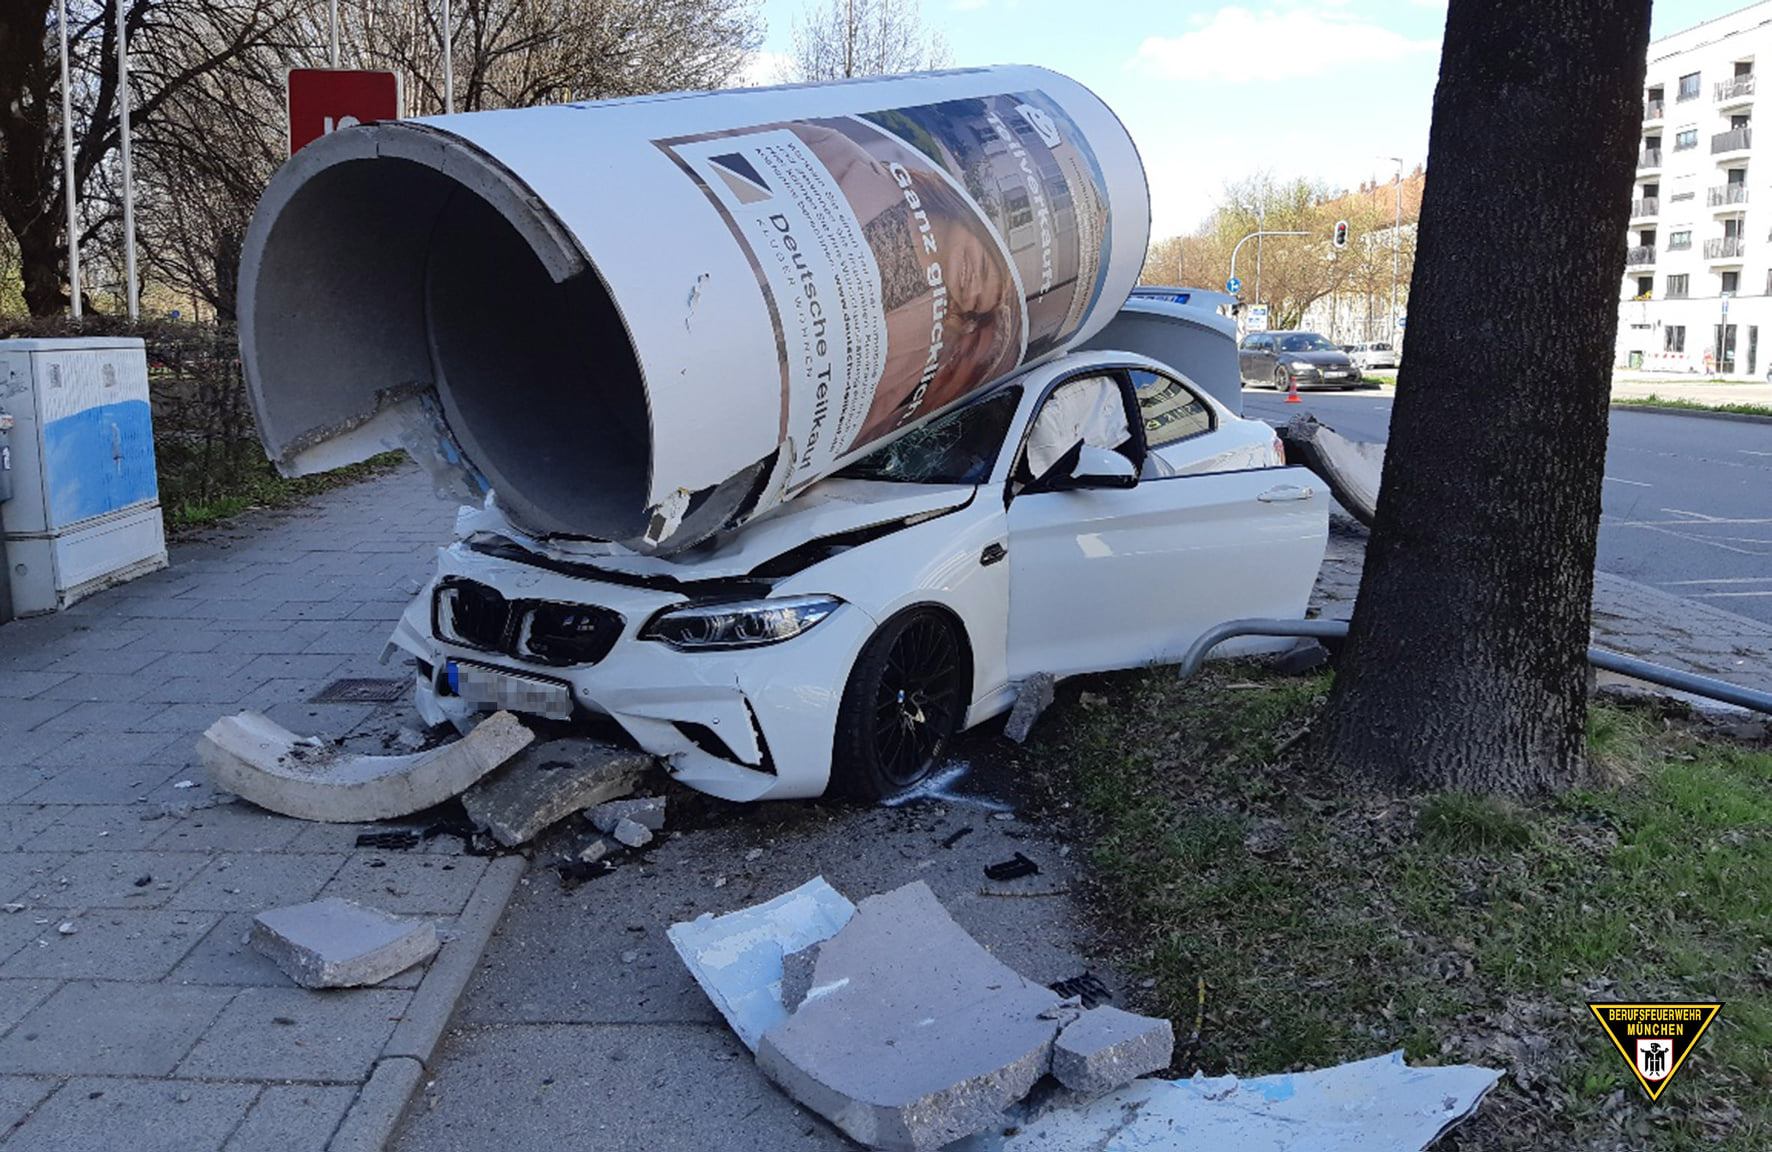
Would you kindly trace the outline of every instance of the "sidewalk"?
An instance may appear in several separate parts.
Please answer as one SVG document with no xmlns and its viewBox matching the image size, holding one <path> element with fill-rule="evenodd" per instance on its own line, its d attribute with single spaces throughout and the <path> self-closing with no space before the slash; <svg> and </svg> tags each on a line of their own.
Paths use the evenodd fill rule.
<svg viewBox="0 0 1772 1152">
<path fill-rule="evenodd" d="M 1618 370 L 1613 374 L 1612 393 L 1613 399 L 1645 399 L 1652 396 L 1665 400 L 1679 400 L 1705 404 L 1749 404 L 1772 408 L 1772 381 L 1743 379 L 1736 381 L 1720 382 L 1713 378 L 1672 373 L 1658 373 Z"/>
<path fill-rule="evenodd" d="M 462 856 L 459 840 L 441 836 L 408 853 L 355 848 L 359 827 L 302 823 L 215 798 L 194 751 L 199 734 L 219 716 L 252 707 L 298 732 L 341 736 L 391 722 L 391 706 L 306 703 L 326 683 L 343 676 L 392 678 L 405 672 L 375 663 L 388 633 L 449 531 L 453 508 L 432 499 L 416 468 L 326 495 L 299 509 L 254 514 L 172 549 L 172 568 L 94 597 L 64 613 L 0 626 L 0 903 L 0 1148 L 168 1150 L 378 1148 L 402 1106 L 520 872 L 521 863 Z M 372 989 L 320 994 L 300 989 L 243 943 L 255 912 L 326 895 L 348 896 L 396 913 L 434 917 L 450 940 L 432 963 Z"/>
</svg>

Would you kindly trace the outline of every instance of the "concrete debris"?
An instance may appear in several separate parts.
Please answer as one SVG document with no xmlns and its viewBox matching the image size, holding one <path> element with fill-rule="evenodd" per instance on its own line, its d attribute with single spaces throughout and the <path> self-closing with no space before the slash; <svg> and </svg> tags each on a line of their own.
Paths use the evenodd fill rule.
<svg viewBox="0 0 1772 1152">
<path fill-rule="evenodd" d="M 1373 524 L 1383 468 L 1385 444 L 1354 441 L 1342 436 L 1306 413 L 1292 419 L 1277 432 L 1284 445 L 1288 462 L 1302 464 L 1324 479 L 1338 503 L 1359 522 L 1370 528 Z"/>
<path fill-rule="evenodd" d="M 630 848 L 644 847 L 652 841 L 653 837 L 652 831 L 644 825 L 629 819 L 622 819 L 615 825 L 610 834 L 622 844 Z"/>
<path fill-rule="evenodd" d="M 57 931 L 60 935 L 69 936 L 77 933 L 78 929 L 78 925 L 72 920 L 61 922 L 57 927 Z"/>
<path fill-rule="evenodd" d="M 870 1147 L 925 1152 L 1002 1122 L 1003 1111 L 1022 1097 L 1049 1069 L 1059 1022 L 1041 1015 L 1061 1003 L 1051 990 L 1027 980 L 994 958 L 953 922 L 925 883 L 920 882 L 862 901 L 850 922 L 820 947 L 810 988 L 796 1012 L 764 1034 L 757 1050 L 759 1068 L 793 1098 L 828 1119 L 850 1137 Z"/>
<path fill-rule="evenodd" d="M 470 819 L 507 847 L 525 843 L 549 826 L 575 812 L 632 792 L 642 773 L 654 763 L 650 755 L 590 738 L 563 738 L 534 745 L 462 794 L 462 801 Z"/>
<path fill-rule="evenodd" d="M 653 832 L 661 831 L 665 827 L 667 802 L 665 797 L 637 797 L 629 799 L 614 800 L 591 807 L 584 815 L 602 833 L 613 834 L 617 825 L 625 819 L 641 825 Z"/>
<path fill-rule="evenodd" d="M 429 921 L 409 921 L 334 896 L 318 901 L 266 911 L 254 918 L 251 934 L 252 948 L 269 958 L 296 983 L 307 988 L 350 987 L 377 984 L 432 956 L 440 946 L 435 924 Z"/>
<path fill-rule="evenodd" d="M 599 835 L 583 843 L 575 854 L 577 860 L 586 863 L 595 863 L 623 852 L 626 847 L 612 837 Z"/>
<path fill-rule="evenodd" d="M 1169 1020 L 1140 1016 L 1112 1006 L 1101 1006 L 1087 1011 L 1061 1031 L 1054 1046 L 1052 1074 L 1069 1089 L 1091 1095 L 1111 1091 L 1135 1079 L 1166 1068 L 1173 1056 L 1174 1030 Z"/>
<path fill-rule="evenodd" d="M 1021 1123 L 1008 1138 L 981 1138 L 966 1145 L 968 1152 L 1071 1152 L 1080 1147 L 1115 1152 L 1232 1148 L 1247 1152 L 1419 1152 L 1472 1113 L 1502 1073 L 1472 1065 L 1409 1068 L 1399 1052 L 1316 1071 L 1239 1080 L 1233 1076 L 1175 1081 L 1142 1079 L 1080 1107 L 1057 1107 Z"/>
<path fill-rule="evenodd" d="M 21 902 L 10 902 L 0 907 L 0 909 L 7 913 L 18 913 L 24 911 L 28 905 Z"/>
<path fill-rule="evenodd" d="M 357 823 L 408 815 L 456 796 L 530 744 L 534 735 L 509 713 L 495 713 L 458 741 L 408 756 L 380 757 L 350 754 L 310 737 L 298 737 L 259 713 L 247 711 L 216 721 L 199 741 L 199 752 L 216 785 L 274 813 L 315 821 Z"/>
<path fill-rule="evenodd" d="M 1280 675 L 1303 675 L 1324 667 L 1329 661 L 1329 651 L 1316 640 L 1304 640 L 1287 651 L 1275 657 L 1270 666 Z"/>
<path fill-rule="evenodd" d="M 1025 742 L 1039 716 L 1053 703 L 1055 692 L 1055 679 L 1051 674 L 1042 672 L 1033 675 L 1017 683 L 1015 703 L 1005 727 L 1004 734 L 1008 739 L 1018 744 Z"/>
<path fill-rule="evenodd" d="M 1040 870 L 1039 865 L 1018 850 L 1010 860 L 984 866 L 984 873 L 988 879 L 999 881 L 1011 880 L 1039 874 Z"/>
<path fill-rule="evenodd" d="M 666 934 L 695 979 L 744 1044 L 754 1052 L 764 1032 L 789 1018 L 780 996 L 784 956 L 834 936 L 855 914 L 855 906 L 819 877 L 770 901 L 720 916 L 704 914 L 693 921 L 673 924 Z"/>
</svg>

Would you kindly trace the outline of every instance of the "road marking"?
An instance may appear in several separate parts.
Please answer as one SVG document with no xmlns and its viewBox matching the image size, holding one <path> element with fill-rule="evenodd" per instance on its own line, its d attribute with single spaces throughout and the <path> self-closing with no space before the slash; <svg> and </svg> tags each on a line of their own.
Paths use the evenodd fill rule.
<svg viewBox="0 0 1772 1152">
<path fill-rule="evenodd" d="M 1758 556 L 1768 554 L 1762 550 L 1735 547 L 1713 538 L 1686 532 L 1675 531 L 1671 528 L 1662 526 L 1662 523 L 1694 525 L 1691 521 L 1656 522 L 1638 521 L 1608 521 L 1603 515 L 1602 524 L 1610 523 L 1618 527 L 1632 527 L 1665 534 L 1690 542 L 1700 543 L 1741 555 Z"/>
<path fill-rule="evenodd" d="M 1726 578 L 1700 579 L 1666 582 L 1664 586 L 1703 585 L 1715 584 L 1719 585 L 1732 584 L 1772 583 L 1772 577 L 1758 577 L 1756 578 Z"/>
<path fill-rule="evenodd" d="M 1767 457 L 1772 457 L 1772 452 L 1740 449 L 1739 451 L 1749 455 Z"/>
<path fill-rule="evenodd" d="M 1648 487 L 1653 486 L 1649 483 L 1630 480 L 1609 476 L 1602 478 L 1606 481 L 1640 487 Z"/>
<path fill-rule="evenodd" d="M 1766 591 L 1699 593 L 1696 598 L 1732 598 L 1755 597 L 1772 597 L 1772 590 Z"/>
</svg>

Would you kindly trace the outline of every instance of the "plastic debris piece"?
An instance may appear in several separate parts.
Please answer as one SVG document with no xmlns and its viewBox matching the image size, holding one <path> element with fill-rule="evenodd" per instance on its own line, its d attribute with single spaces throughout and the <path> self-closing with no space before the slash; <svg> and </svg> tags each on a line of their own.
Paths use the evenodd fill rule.
<svg viewBox="0 0 1772 1152">
<path fill-rule="evenodd" d="M 962 838 L 973 833 L 974 828 L 969 825 L 956 830 L 941 842 L 943 848 L 952 849 Z"/>
<path fill-rule="evenodd" d="M 1086 971 L 1080 975 L 1055 982 L 1048 986 L 1060 995 L 1069 998 L 1078 998 L 1085 1009 L 1091 1009 L 1112 1002 L 1114 998 L 1110 989 L 1092 972 Z"/>
<path fill-rule="evenodd" d="M 362 833 L 356 837 L 355 846 L 361 848 L 371 848 L 393 850 L 405 850 L 415 847 L 420 843 L 421 837 L 417 831 L 395 831 Z"/>
<path fill-rule="evenodd" d="M 997 881 L 1005 881 L 1040 874 L 1039 865 L 1018 851 L 1010 860 L 986 866 L 984 870 L 986 878 Z"/>
</svg>

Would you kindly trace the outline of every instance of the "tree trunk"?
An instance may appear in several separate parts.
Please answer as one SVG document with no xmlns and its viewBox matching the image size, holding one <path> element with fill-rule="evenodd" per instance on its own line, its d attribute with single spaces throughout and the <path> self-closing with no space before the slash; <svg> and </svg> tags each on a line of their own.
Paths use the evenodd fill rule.
<svg viewBox="0 0 1772 1152">
<path fill-rule="evenodd" d="M 1585 670 L 1613 352 L 1649 29 L 1650 0 L 1451 0 L 1430 137 L 1430 167 L 1411 291 L 1409 342 L 1393 412 L 1382 489 L 1347 647 L 1316 738 L 1318 751 L 1333 768 L 1393 785 L 1524 794 L 1570 787 L 1585 775 Z"/>
</svg>

